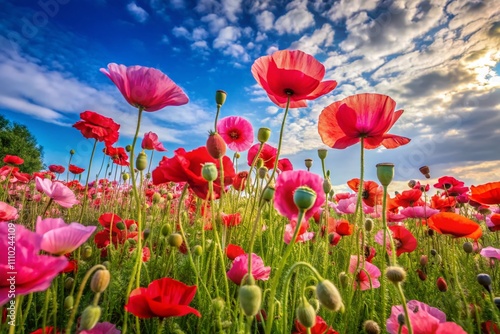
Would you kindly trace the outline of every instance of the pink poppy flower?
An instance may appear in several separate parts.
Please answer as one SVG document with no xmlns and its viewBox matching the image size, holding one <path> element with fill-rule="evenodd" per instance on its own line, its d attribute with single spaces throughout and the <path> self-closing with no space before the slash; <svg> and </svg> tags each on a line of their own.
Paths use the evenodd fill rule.
<svg viewBox="0 0 500 334">
<path fill-rule="evenodd" d="M 290 99 L 290 108 L 307 107 L 306 100 L 313 100 L 332 91 L 337 86 L 337 82 L 332 80 L 322 81 L 325 74 L 325 67 L 318 61 L 314 57 L 299 50 L 283 50 L 274 52 L 272 55 L 260 57 L 254 63 L 251 70 L 254 77 L 266 92 L 271 101 L 280 107 L 285 107 L 289 97 Z"/>
<path fill-rule="evenodd" d="M 251 147 L 254 140 L 254 134 L 252 124 L 246 119 L 242 117 L 234 116 L 229 116 L 219 120 L 217 124 L 217 131 L 221 136 L 229 148 L 234 151 L 241 152 L 248 150 Z"/>
<path fill-rule="evenodd" d="M 113 324 L 108 322 L 100 322 L 95 325 L 91 330 L 88 330 L 78 331 L 77 334 L 119 334 L 122 332 L 115 327 L 117 326 Z"/>
<path fill-rule="evenodd" d="M 306 232 L 309 227 L 309 223 L 305 221 L 304 220 L 299 229 L 299 231 L 295 242 L 299 243 L 311 240 L 314 238 L 314 232 Z M 292 220 L 291 223 L 286 225 L 285 227 L 284 238 L 284 242 L 288 245 L 291 241 L 295 231 L 296 225 L 297 224 L 295 220 Z"/>
<path fill-rule="evenodd" d="M 277 148 L 275 148 L 265 143 L 258 157 L 264 161 L 264 166 L 269 169 L 273 169 L 276 159 L 277 152 Z M 260 144 L 254 144 L 249 150 L 247 156 L 247 162 L 249 166 L 251 166 L 259 150 Z"/>
<path fill-rule="evenodd" d="M 469 188 L 464 186 L 464 182 L 458 180 L 453 177 L 449 176 L 444 176 L 438 179 L 438 183 L 434 184 L 435 188 L 444 190 L 443 195 L 452 196 L 457 196 L 462 194 L 468 192 Z"/>
<path fill-rule="evenodd" d="M 4 202 L 0 201 L 0 222 L 9 221 L 14 220 L 18 218 L 18 214 L 17 209 Z"/>
<path fill-rule="evenodd" d="M 369 262 L 365 261 L 362 256 L 351 255 L 349 268 L 349 272 L 355 275 L 355 279 L 353 283 L 354 289 L 366 290 L 380 287 L 380 283 L 378 279 L 381 274 L 380 270 L 376 266 Z M 358 259 L 360 260 L 358 263 Z"/>
<path fill-rule="evenodd" d="M 279 213 L 291 220 L 297 220 L 298 218 L 299 210 L 295 204 L 293 199 L 294 193 L 298 187 L 306 186 L 315 191 L 317 197 L 315 202 L 311 208 L 307 210 L 304 216 L 304 220 L 308 221 L 321 206 L 325 200 L 325 195 L 322 184 L 323 180 L 319 175 L 303 170 L 284 171 L 276 178 L 275 189 L 274 206 Z"/>
<path fill-rule="evenodd" d="M 141 107 L 146 111 L 151 112 L 159 110 L 167 106 L 178 106 L 186 104 L 189 100 L 187 96 L 180 87 L 175 84 L 169 77 L 157 69 L 140 66 L 133 66 L 127 67 L 123 65 L 118 65 L 114 63 L 110 63 L 107 70 L 101 67 L 100 71 L 110 78 L 120 91 L 129 104 L 137 108 Z"/>
<path fill-rule="evenodd" d="M 96 230 L 96 226 L 86 226 L 74 222 L 68 225 L 60 218 L 49 218 L 43 219 L 39 216 L 36 222 L 36 233 L 42 235 L 41 249 L 51 254 L 60 255 L 72 252 L 83 244 L 92 234 Z"/>
<path fill-rule="evenodd" d="M 42 179 L 36 176 L 36 189 L 41 192 L 45 193 L 47 196 L 63 207 L 70 208 L 79 202 L 76 198 L 74 193 L 66 186 L 60 182 L 53 182 L 49 179 Z"/>
<path fill-rule="evenodd" d="M 350 194 L 350 197 L 346 198 L 340 199 L 337 204 L 330 204 L 331 208 L 332 206 L 338 214 L 353 214 L 355 211 L 357 199 L 357 195 L 355 194 Z M 364 214 L 370 214 L 374 212 L 374 208 L 369 206 L 363 202 L 362 201 L 362 206 Z"/>
<path fill-rule="evenodd" d="M 145 133 L 143 140 L 141 145 L 142 149 L 159 151 L 161 152 L 168 151 L 158 139 L 158 135 L 150 131 L 150 132 Z"/>
<path fill-rule="evenodd" d="M 398 257 L 403 253 L 407 252 L 409 253 L 415 250 L 417 246 L 417 239 L 413 236 L 411 232 L 402 226 L 395 225 L 389 226 L 390 232 L 391 230 L 393 240 L 396 250 L 396 254 Z M 383 230 L 380 230 L 375 237 L 375 241 L 381 245 L 383 245 Z M 391 246 L 389 238 L 389 235 L 387 235 L 386 245 L 388 254 L 391 254 Z"/>
<path fill-rule="evenodd" d="M 441 211 L 428 207 L 430 206 L 412 206 L 414 207 L 409 207 L 405 208 L 400 211 L 400 214 L 404 215 L 407 218 L 428 218 L 433 215 L 438 213 Z"/>
<path fill-rule="evenodd" d="M 500 260 L 500 249 L 499 249 L 489 246 L 490 247 L 486 247 L 481 250 L 480 255 L 487 258 L 495 258 L 499 260 Z"/>
<path fill-rule="evenodd" d="M 248 254 L 242 254 L 235 258 L 230 269 L 227 273 L 227 277 L 236 284 L 240 285 L 243 278 L 248 272 Z M 271 267 L 264 266 L 263 260 L 256 254 L 252 253 L 252 274 L 255 280 L 268 280 L 271 272 Z"/>
<path fill-rule="evenodd" d="M 56 257 L 45 255 L 39 255 L 42 236 L 27 229 L 24 226 L 10 223 L 0 223 L 0 249 L 5 250 L 9 249 L 9 241 L 14 241 L 16 248 L 16 260 L 14 265 L 9 264 L 8 253 L 7 251 L 0 252 L 0 306 L 5 305 L 9 300 L 10 280 L 11 276 L 15 276 L 15 290 L 17 296 L 25 295 L 34 292 L 44 291 L 49 287 L 52 281 L 61 271 L 65 269 L 68 263 L 68 259 L 63 256 Z M 15 240 L 9 238 L 10 234 L 14 236 Z"/>
<path fill-rule="evenodd" d="M 410 320 L 414 334 L 465 334 L 466 332 L 458 325 L 452 322 L 446 322 L 446 315 L 438 309 L 421 302 L 414 300 L 412 300 L 406 303 L 409 311 Z M 407 325 L 404 325 L 399 332 L 400 326 L 397 319 L 400 314 L 404 314 L 404 310 L 402 305 L 392 306 L 391 315 L 388 320 L 387 318 L 386 327 L 388 334 L 408 333 Z"/>
</svg>

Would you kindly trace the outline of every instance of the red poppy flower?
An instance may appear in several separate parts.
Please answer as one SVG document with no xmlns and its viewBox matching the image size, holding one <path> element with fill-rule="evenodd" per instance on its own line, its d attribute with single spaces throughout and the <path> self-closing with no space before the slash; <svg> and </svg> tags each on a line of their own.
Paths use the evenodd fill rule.
<svg viewBox="0 0 500 334">
<path fill-rule="evenodd" d="M 233 188 L 239 191 L 243 191 L 245 188 L 248 176 L 248 171 L 245 171 L 237 173 L 233 179 Z"/>
<path fill-rule="evenodd" d="M 149 133 L 145 133 L 143 140 L 141 144 L 142 149 L 150 150 L 154 150 L 163 152 L 167 150 L 159 140 L 158 135 L 152 132 L 147 132 Z"/>
<path fill-rule="evenodd" d="M 489 205 L 493 205 L 500 204 L 500 181 L 494 182 L 484 184 L 477 186 L 471 186 L 471 194 L 469 197 L 469 199 L 479 203 Z"/>
<path fill-rule="evenodd" d="M 113 119 L 103 116 L 95 112 L 91 111 L 85 111 L 80 114 L 82 120 L 75 123 L 73 127 L 81 131 L 83 136 L 86 138 L 92 138 L 98 140 L 96 141 L 104 142 L 108 145 L 112 145 L 117 141 L 119 136 L 118 131 L 120 129 L 120 125 L 114 122 Z"/>
<path fill-rule="evenodd" d="M 105 150 L 104 148 L 104 153 L 112 159 L 115 164 L 122 166 L 127 166 L 129 165 L 128 156 L 124 148 L 123 147 L 119 147 L 115 148 L 111 146 L 106 146 Z"/>
<path fill-rule="evenodd" d="M 45 333 L 43 329 L 43 328 L 36 330 L 30 333 L 31 334 L 44 334 L 42 333 L 49 334 L 58 334 L 62 333 L 62 332 L 55 328 L 51 326 L 47 326 L 46 328 L 45 326 Z"/>
<path fill-rule="evenodd" d="M 352 235 L 354 229 L 354 225 L 349 223 L 350 222 L 344 219 L 341 219 L 336 222 L 335 232 L 339 234 L 341 236 L 347 236 Z"/>
<path fill-rule="evenodd" d="M 101 67 L 100 71 L 110 78 L 117 87 L 129 104 L 135 107 L 141 107 L 146 111 L 151 112 L 159 110 L 167 106 L 178 106 L 186 104 L 189 100 L 187 96 L 180 87 L 175 84 L 170 78 L 158 69 L 140 66 L 130 66 L 118 65 L 114 63 L 110 63 L 107 70 Z"/>
<path fill-rule="evenodd" d="M 16 165 L 20 165 L 24 163 L 24 160 L 21 158 L 17 156 L 13 155 L 6 155 L 3 160 L 3 161 L 5 164 Z"/>
<path fill-rule="evenodd" d="M 161 317 L 159 318 L 184 316 L 191 313 L 201 318 L 199 311 L 187 305 L 194 299 L 197 288 L 196 286 L 187 286 L 186 284 L 170 278 L 163 278 L 152 281 L 147 288 L 136 288 L 131 293 L 127 305 L 125 305 L 125 310 L 140 318 Z"/>
<path fill-rule="evenodd" d="M 489 219 L 489 224 L 487 220 L 487 223 L 488 229 L 492 232 L 496 231 L 500 231 L 500 214 L 492 214 Z M 1 217 L 0 219 L 1 221 Z"/>
<path fill-rule="evenodd" d="M 360 142 L 360 138 L 364 138 L 364 147 L 368 149 L 374 149 L 381 145 L 389 149 L 397 148 L 410 142 L 409 138 L 393 135 L 387 133 L 402 114 L 403 110 L 394 111 L 396 102 L 388 96 L 377 94 L 371 94 L 365 93 L 347 97 L 328 106 L 323 110 L 319 117 L 318 130 L 323 142 L 332 148 L 343 149 Z"/>
<path fill-rule="evenodd" d="M 208 152 L 206 147 L 203 146 L 187 153 L 183 148 L 176 149 L 174 157 L 170 158 L 165 157 L 160 161 L 159 165 L 152 173 L 153 184 L 157 185 L 168 182 L 187 182 L 194 193 L 202 199 L 206 199 L 208 192 L 208 182 L 202 177 L 201 172 L 203 164 L 210 162 L 215 164 L 218 171 L 220 168 L 219 160 L 211 157 Z M 235 174 L 233 165 L 229 157 L 226 156 L 222 157 L 224 175 L 224 187 L 232 185 Z M 220 179 L 213 182 L 214 196 L 216 198 L 220 197 L 221 190 Z"/>
<path fill-rule="evenodd" d="M 283 172 L 286 171 L 293 170 L 293 166 L 290 160 L 286 158 L 284 158 L 278 160 L 278 167 L 279 171 Z"/>
<path fill-rule="evenodd" d="M 226 253 L 227 257 L 231 260 L 233 260 L 240 255 L 245 254 L 245 252 L 242 247 L 233 244 L 229 244 L 226 248 Z"/>
<path fill-rule="evenodd" d="M 395 199 L 398 206 L 404 207 L 404 208 L 424 205 L 424 203 L 420 200 L 422 193 L 423 192 L 419 189 L 413 189 L 409 190 L 406 190 L 401 193 L 397 194 Z"/>
<path fill-rule="evenodd" d="M 460 237 L 471 238 L 475 240 L 482 236 L 482 231 L 480 225 L 473 221 L 465 217 L 455 213 L 449 212 L 441 212 L 430 217 L 427 222 L 429 227 L 439 233 L 452 235 L 454 237 L 458 238 Z"/>
<path fill-rule="evenodd" d="M 456 200 L 455 197 L 447 196 L 449 197 L 442 197 L 436 194 L 431 197 L 431 208 L 441 210 L 439 211 L 444 212 L 451 211 L 453 207 L 454 208 L 456 204 Z"/>
<path fill-rule="evenodd" d="M 410 253 L 414 251 L 417 247 L 417 240 L 409 230 L 402 226 L 394 225 L 389 227 L 392 234 L 393 241 L 396 249 L 396 254 L 399 258 L 399 256 L 404 253 Z M 375 237 L 375 241 L 381 245 L 383 245 L 383 231 L 381 230 Z M 391 254 L 392 247 L 388 239 L 386 243 L 388 253 Z"/>
<path fill-rule="evenodd" d="M 368 206 L 374 207 L 376 205 L 382 203 L 383 194 L 383 190 L 376 182 L 372 181 L 363 181 L 363 187 L 362 198 L 364 203 Z M 359 188 L 359 184 L 360 180 L 358 178 L 354 178 L 347 182 L 347 185 L 354 191 L 358 192 Z"/>
<path fill-rule="evenodd" d="M 458 180 L 453 177 L 449 176 L 445 176 L 438 179 L 438 183 L 434 184 L 435 188 L 444 190 L 443 195 L 452 196 L 457 196 L 467 192 L 469 188 L 464 186 L 464 182 Z"/>
<path fill-rule="evenodd" d="M 318 315 L 316 316 L 315 325 L 311 328 L 310 329 L 310 333 L 312 334 L 337 334 L 339 333 L 327 325 L 324 319 L 323 319 Z M 298 320 L 295 320 L 295 328 L 292 334 L 305 334 L 309 333 L 307 330 L 308 329 L 301 324 L 300 324 Z"/>
<path fill-rule="evenodd" d="M 77 175 L 82 173 L 86 170 L 83 168 L 79 167 L 75 165 L 70 164 L 68 170 L 69 168 L 69 171 L 73 174 Z"/>
<path fill-rule="evenodd" d="M 284 50 L 275 52 L 271 55 L 258 58 L 252 66 L 252 73 L 257 82 L 261 85 L 268 95 L 272 102 L 281 107 L 285 107 L 289 97 L 290 99 L 290 108 L 307 107 L 306 100 L 313 100 L 332 91 L 336 86 L 338 82 L 331 80 L 321 82 L 325 74 L 325 69 L 323 65 L 312 56 L 301 51 L 297 50 L 292 51 L 288 50 Z"/>
<path fill-rule="evenodd" d="M 264 143 L 263 147 L 258 157 L 264 161 L 264 166 L 269 169 L 273 169 L 276 159 L 277 149 L 265 143 Z M 249 150 L 247 156 L 247 162 L 249 166 L 251 166 L 259 150 L 260 144 L 254 144 Z"/>
<path fill-rule="evenodd" d="M 495 323 L 491 320 L 487 320 L 489 321 L 482 322 L 481 325 L 481 329 L 483 333 L 484 334 L 500 334 L 500 327 Z"/>
<path fill-rule="evenodd" d="M 230 227 L 239 226 L 237 225 L 241 224 L 242 220 L 241 214 L 237 212 L 238 213 L 230 214 L 221 213 L 221 217 L 223 225 Z"/>
<path fill-rule="evenodd" d="M 64 173 L 65 169 L 66 168 L 60 165 L 51 165 L 50 164 L 49 169 L 51 172 L 59 174 Z"/>
</svg>

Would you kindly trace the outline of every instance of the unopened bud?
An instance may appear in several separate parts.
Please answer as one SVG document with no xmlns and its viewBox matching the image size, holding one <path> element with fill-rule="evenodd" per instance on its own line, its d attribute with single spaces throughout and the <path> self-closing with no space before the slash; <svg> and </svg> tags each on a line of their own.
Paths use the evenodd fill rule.
<svg viewBox="0 0 500 334">
<path fill-rule="evenodd" d="M 209 163 L 205 163 L 202 168 L 202 177 L 207 181 L 214 181 L 217 179 L 218 175 L 217 167 L 216 167 L 215 163 L 207 162 Z"/>
<path fill-rule="evenodd" d="M 101 293 L 108 287 L 110 280 L 110 272 L 107 270 L 97 270 L 94 274 L 91 281 L 90 285 L 91 289 L 94 293 Z"/>
<path fill-rule="evenodd" d="M 74 298 L 71 294 L 70 296 L 67 296 L 64 301 L 64 308 L 67 310 L 72 310 L 74 305 Z"/>
<path fill-rule="evenodd" d="M 179 248 L 182 244 L 183 240 L 181 235 L 177 233 L 171 233 L 168 238 L 168 242 L 171 247 L 174 247 Z"/>
<path fill-rule="evenodd" d="M 220 313 L 224 308 L 225 307 L 225 303 L 223 299 L 219 297 L 220 298 L 213 299 L 212 302 L 212 307 L 215 311 L 216 313 Z"/>
<path fill-rule="evenodd" d="M 149 228 L 145 228 L 147 229 L 144 229 L 143 234 L 144 241 L 148 239 L 151 233 L 151 230 Z"/>
<path fill-rule="evenodd" d="M 471 242 L 465 242 L 463 245 L 463 250 L 468 254 L 472 253 L 474 249 L 473 250 L 473 246 Z"/>
<path fill-rule="evenodd" d="M 72 289 L 74 282 L 74 278 L 70 277 L 65 278 L 64 287 L 67 291 L 68 290 Z"/>
<path fill-rule="evenodd" d="M 403 313 L 400 313 L 397 317 L 397 321 L 399 325 L 400 326 L 404 326 L 405 324 L 405 317 Z"/>
<path fill-rule="evenodd" d="M 152 197 L 152 202 L 155 204 L 161 203 L 160 202 L 162 198 L 161 194 L 156 192 L 155 192 Z"/>
<path fill-rule="evenodd" d="M 313 306 L 310 304 L 305 300 L 302 304 L 297 307 L 296 312 L 296 317 L 300 324 L 307 328 L 310 328 L 314 326 L 316 322 L 316 312 Z"/>
<path fill-rule="evenodd" d="M 258 158 L 256 162 L 256 169 L 258 170 L 262 167 L 264 166 L 264 160 L 262 158 Z"/>
<path fill-rule="evenodd" d="M 408 183 L 409 188 L 413 189 L 416 185 L 416 181 L 414 180 L 410 180 Z"/>
<path fill-rule="evenodd" d="M 161 230 L 161 234 L 165 237 L 171 234 L 172 230 L 172 228 L 170 224 L 166 224 L 162 226 Z"/>
<path fill-rule="evenodd" d="M 366 221 L 365 222 L 364 226 L 366 231 L 368 232 L 372 231 L 374 223 L 372 219 L 368 218 L 364 220 Z"/>
<path fill-rule="evenodd" d="M 439 277 L 436 282 L 437 287 L 439 291 L 444 292 L 446 292 L 448 288 L 446 281 L 441 277 Z"/>
<path fill-rule="evenodd" d="M 146 152 L 142 151 L 138 154 L 136 161 L 136 166 L 137 170 L 142 171 L 146 169 L 148 164 Z"/>
<path fill-rule="evenodd" d="M 406 273 L 401 267 L 395 266 L 388 266 L 386 270 L 386 276 L 388 280 L 395 284 L 399 283 L 404 281 L 406 277 Z"/>
<path fill-rule="evenodd" d="M 318 300 L 319 299 L 314 298 L 310 298 L 308 301 L 313 307 L 314 308 L 316 312 L 318 312 L 320 308 L 320 304 Z"/>
<path fill-rule="evenodd" d="M 264 143 L 268 141 L 270 137 L 271 133 L 271 129 L 269 128 L 260 128 L 258 131 L 258 140 L 260 143 Z"/>
<path fill-rule="evenodd" d="M 492 292 L 491 288 L 491 284 L 492 282 L 491 278 L 488 274 L 482 273 L 477 275 L 477 282 L 480 284 L 490 293 Z"/>
<path fill-rule="evenodd" d="M 348 275 L 344 272 L 341 272 L 339 275 L 339 279 L 340 285 L 344 288 L 346 288 L 347 287 L 349 283 L 349 279 Z"/>
<path fill-rule="evenodd" d="M 70 155 L 74 155 L 75 154 L 75 150 L 73 149 L 70 150 Z"/>
<path fill-rule="evenodd" d="M 81 318 L 79 330 L 89 330 L 93 329 L 99 320 L 101 315 L 101 308 L 98 306 L 96 306 L 91 305 L 86 307 L 82 313 Z"/>
<path fill-rule="evenodd" d="M 88 246 L 90 245 L 85 245 L 83 248 L 82 254 L 82 258 L 83 260 L 87 260 L 91 258 L 92 254 L 92 247 Z"/>
<path fill-rule="evenodd" d="M 378 324 L 375 321 L 371 320 L 366 320 L 363 325 L 365 333 L 370 334 L 379 334 L 380 332 L 380 328 Z"/>
<path fill-rule="evenodd" d="M 325 194 L 329 194 L 332 189 L 332 186 L 330 180 L 327 178 L 323 180 L 323 190 Z"/>
<path fill-rule="evenodd" d="M 193 247 L 193 253 L 197 256 L 201 256 L 203 253 L 203 249 L 201 245 L 197 245 Z"/>
<path fill-rule="evenodd" d="M 122 176 L 123 181 L 125 181 L 129 180 L 130 176 L 128 173 L 123 173 Z"/>
<path fill-rule="evenodd" d="M 268 168 L 264 166 L 263 166 L 258 169 L 258 174 L 259 178 L 264 179 L 265 179 L 268 173 Z"/>
<path fill-rule="evenodd" d="M 268 202 L 272 201 L 274 197 L 275 191 L 276 190 L 272 187 L 266 187 L 263 193 L 263 199 Z"/>
<path fill-rule="evenodd" d="M 328 280 L 323 280 L 317 284 L 316 289 L 316 296 L 322 306 L 331 311 L 335 312 L 340 310 L 344 308 L 343 304 L 342 299 L 338 290 L 332 282 Z"/>
<path fill-rule="evenodd" d="M 131 152 L 132 151 L 132 147 L 129 143 L 129 145 L 126 145 L 125 148 L 126 152 Z"/>
<path fill-rule="evenodd" d="M 246 316 L 255 316 L 258 312 L 260 308 L 262 297 L 262 292 L 260 287 L 256 285 L 245 285 L 240 287 L 239 292 L 239 297 L 240 305 L 244 312 Z"/>
</svg>

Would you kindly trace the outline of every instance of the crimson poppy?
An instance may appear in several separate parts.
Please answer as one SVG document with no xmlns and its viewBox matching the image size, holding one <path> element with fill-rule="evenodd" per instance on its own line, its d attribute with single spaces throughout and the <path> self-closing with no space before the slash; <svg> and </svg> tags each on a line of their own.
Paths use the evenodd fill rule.
<svg viewBox="0 0 500 334">
<path fill-rule="evenodd" d="M 147 288 L 140 287 L 133 290 L 130 295 L 127 305 L 125 305 L 125 310 L 140 318 L 160 317 L 160 318 L 184 316 L 190 314 L 194 314 L 199 317 L 202 317 L 198 310 L 188 306 L 196 294 L 197 286 L 189 286 L 179 281 L 169 278 L 163 278 L 152 281 Z"/>
<path fill-rule="evenodd" d="M 412 189 L 410 190 L 406 190 L 401 193 L 396 194 L 396 198 L 395 199 L 398 206 L 404 207 L 404 208 L 424 205 L 424 203 L 420 200 L 422 193 L 423 192 L 419 189 Z"/>
<path fill-rule="evenodd" d="M 362 198 L 364 203 L 368 206 L 374 207 L 376 205 L 382 203 L 383 194 L 383 190 L 376 182 L 372 181 L 364 181 L 363 184 Z M 348 181 L 347 184 L 352 190 L 358 192 L 359 190 L 359 182 L 360 182 L 359 178 L 355 178 Z"/>
<path fill-rule="evenodd" d="M 471 194 L 469 197 L 469 199 L 482 204 L 493 205 L 500 204 L 500 181 L 496 181 L 498 182 L 493 182 L 484 184 L 477 186 L 471 186 Z"/>
<path fill-rule="evenodd" d="M 18 167 L 8 166 L 8 165 L 0 168 L 0 176 L 2 176 L 6 178 L 9 177 L 10 179 L 10 183 L 17 183 L 15 182 L 28 183 L 30 180 L 30 175 L 25 173 L 20 172 Z"/>
<path fill-rule="evenodd" d="M 245 254 L 245 252 L 242 247 L 233 244 L 229 244 L 226 248 L 226 253 L 227 257 L 231 260 L 233 260 L 240 255 Z"/>
<path fill-rule="evenodd" d="M 129 165 L 128 156 L 124 148 L 122 147 L 118 147 L 106 146 L 105 150 L 104 148 L 104 153 L 112 159 L 115 164 L 122 166 L 127 166 Z"/>
<path fill-rule="evenodd" d="M 264 143 L 261 151 L 258 157 L 263 160 L 264 166 L 269 169 L 273 169 L 276 159 L 277 153 L 277 149 L 266 143 Z M 250 167 L 252 164 L 256 158 L 260 145 L 261 144 L 254 144 L 249 150 L 247 156 L 247 162 Z"/>
<path fill-rule="evenodd" d="M 13 155 L 6 155 L 3 160 L 3 161 L 5 164 L 16 165 L 20 165 L 24 163 L 24 160 L 21 158 L 17 156 Z"/>
<path fill-rule="evenodd" d="M 322 81 L 325 74 L 325 67 L 318 61 L 314 57 L 299 50 L 283 50 L 275 52 L 271 55 L 260 57 L 254 63 L 251 70 L 254 77 L 266 92 L 271 101 L 280 107 L 285 107 L 289 98 L 290 100 L 289 108 L 307 107 L 306 100 L 313 100 L 332 91 L 337 86 L 337 82 L 332 80 Z"/>
<path fill-rule="evenodd" d="M 49 166 L 49 169 L 51 172 L 59 174 L 64 173 L 65 169 L 66 168 L 60 165 L 54 165 L 54 164 Z"/>
<path fill-rule="evenodd" d="M 228 227 L 233 227 L 238 225 L 241 224 L 242 220 L 241 214 L 237 212 L 238 213 L 230 214 L 221 213 L 222 224 Z"/>
<path fill-rule="evenodd" d="M 177 149 L 174 153 L 174 157 L 170 158 L 165 157 L 160 161 L 159 165 L 152 173 L 153 184 L 157 185 L 168 182 L 187 182 L 195 195 L 206 200 L 209 188 L 208 183 L 202 176 L 202 166 L 206 163 L 210 162 L 215 164 L 218 171 L 220 168 L 219 160 L 211 157 L 208 152 L 206 147 L 203 146 L 187 153 L 184 148 Z M 225 156 L 222 159 L 224 175 L 224 186 L 230 186 L 235 176 L 234 167 L 229 157 Z M 219 198 L 221 191 L 220 177 L 213 182 L 214 197 Z"/>
<path fill-rule="evenodd" d="M 439 211 L 444 212 L 451 211 L 453 207 L 454 208 L 456 204 L 456 200 L 455 197 L 447 196 L 449 197 L 442 197 L 436 194 L 431 197 L 431 208 L 441 210 Z"/>
<path fill-rule="evenodd" d="M 405 137 L 389 134 L 387 133 L 402 114 L 403 110 L 395 111 L 396 102 L 388 96 L 379 94 L 373 94 L 365 93 L 347 97 L 342 100 L 332 103 L 323 110 L 320 115 L 318 125 L 318 130 L 323 142 L 332 148 L 343 149 L 360 142 L 360 138 L 364 138 L 364 147 L 368 149 L 375 149 L 381 145 L 388 149 L 392 149 L 409 143 L 410 139 Z"/>
<path fill-rule="evenodd" d="M 464 186 L 464 182 L 458 180 L 453 177 L 449 176 L 444 176 L 438 179 L 438 183 L 434 184 L 435 188 L 444 190 L 444 195 L 453 196 L 457 196 L 467 192 L 469 188 Z"/>
<path fill-rule="evenodd" d="M 119 136 L 118 131 L 120 129 L 120 125 L 114 122 L 112 118 L 109 118 L 92 111 L 85 111 L 80 114 L 81 120 L 75 123 L 73 127 L 81 131 L 82 135 L 86 138 L 92 138 L 98 140 L 96 141 L 104 142 L 108 145 L 112 145 L 117 141 Z"/>
<path fill-rule="evenodd" d="M 489 218 L 489 223 L 487 219 L 487 225 L 489 230 L 492 232 L 496 231 L 500 231 L 500 214 L 492 214 Z"/>
<path fill-rule="evenodd" d="M 448 234 L 452 236 L 457 238 L 461 237 L 470 238 L 477 240 L 478 238 L 482 236 L 482 231 L 480 225 L 470 219 L 455 213 L 449 212 L 441 212 L 430 217 L 427 222 L 429 227 L 437 232 L 441 234 Z"/>
<path fill-rule="evenodd" d="M 233 179 L 233 188 L 239 191 L 243 191 L 245 188 L 248 176 L 248 171 L 245 171 L 237 173 Z"/>
<path fill-rule="evenodd" d="M 278 165 L 277 167 L 281 172 L 286 171 L 293 170 L 293 166 L 290 160 L 286 158 L 284 158 L 278 160 Z"/>
<path fill-rule="evenodd" d="M 396 255 L 399 256 L 404 253 L 409 253 L 413 251 L 417 248 L 417 240 L 409 230 L 402 226 L 394 225 L 389 227 L 392 234 L 392 237 L 396 251 Z M 381 230 L 375 237 L 376 242 L 382 245 L 383 243 L 383 231 Z M 389 254 L 391 253 L 391 246 L 390 242 L 386 242 L 387 249 Z"/>
<path fill-rule="evenodd" d="M 83 168 L 79 167 L 75 165 L 70 164 L 68 170 L 69 168 L 69 171 L 73 174 L 77 175 L 82 173 L 86 170 Z"/>
<path fill-rule="evenodd" d="M 316 315 L 315 324 L 314 326 L 310 328 L 310 332 L 297 320 L 295 320 L 295 328 L 292 334 L 304 334 L 308 333 L 315 334 L 338 334 L 338 332 L 333 329 L 334 328 L 329 327 L 325 320 L 318 315 Z"/>
</svg>

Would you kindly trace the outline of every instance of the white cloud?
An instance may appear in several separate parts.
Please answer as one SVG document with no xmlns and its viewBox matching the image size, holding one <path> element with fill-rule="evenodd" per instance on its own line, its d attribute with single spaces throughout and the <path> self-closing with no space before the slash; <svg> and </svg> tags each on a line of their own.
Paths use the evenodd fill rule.
<svg viewBox="0 0 500 334">
<path fill-rule="evenodd" d="M 268 47 L 266 51 L 266 54 L 269 55 L 279 50 L 279 48 L 277 46 L 273 45 L 269 47 Z"/>
<path fill-rule="evenodd" d="M 325 16 L 336 22 L 340 21 L 342 19 L 351 17 L 353 14 L 358 13 L 363 11 L 367 11 L 374 10 L 377 6 L 381 0 L 341 0 L 339 1 L 335 1 L 328 11 L 323 14 Z"/>
<path fill-rule="evenodd" d="M 282 35 L 286 33 L 292 34 L 296 34 L 300 33 L 306 29 L 312 27 L 314 24 L 314 16 L 307 9 L 299 8 L 294 8 L 282 16 L 277 19 L 274 27 L 279 34 Z"/>
<path fill-rule="evenodd" d="M 194 29 L 192 33 L 192 37 L 195 41 L 199 41 L 204 40 L 208 37 L 208 33 L 205 29 L 201 27 L 198 27 Z"/>
<path fill-rule="evenodd" d="M 148 19 L 149 15 L 144 9 L 138 6 L 135 2 L 131 2 L 126 7 L 129 12 L 137 21 L 142 23 L 146 21 Z"/>
<path fill-rule="evenodd" d="M 227 22 L 226 19 L 215 14 L 211 13 L 201 18 L 201 21 L 207 23 L 209 27 L 210 32 L 213 34 L 217 34 L 220 30 L 226 26 L 227 26 Z"/>
<path fill-rule="evenodd" d="M 256 16 L 256 21 L 260 31 L 268 31 L 272 29 L 273 28 L 274 20 L 274 14 L 271 12 L 266 10 Z"/>
<path fill-rule="evenodd" d="M 172 30 L 172 34 L 176 37 L 182 37 L 188 39 L 192 38 L 191 37 L 191 35 L 188 30 L 184 27 L 180 26 L 181 27 L 174 27 Z"/>
<path fill-rule="evenodd" d="M 227 47 L 237 40 L 241 35 L 241 33 L 240 28 L 233 26 L 228 26 L 220 30 L 218 35 L 215 39 L 213 43 L 213 47 L 218 49 Z"/>
<path fill-rule="evenodd" d="M 241 10 L 242 0 L 221 0 L 222 8 L 225 15 L 229 21 L 235 23 L 238 19 L 237 14 L 241 13 L 242 9 Z"/>
<path fill-rule="evenodd" d="M 290 47 L 292 49 L 297 49 L 313 55 L 328 50 L 328 48 L 332 46 L 334 38 L 334 30 L 330 24 L 325 23 L 320 29 L 316 29 L 312 34 L 302 36 L 299 40 L 292 43 Z"/>
</svg>

